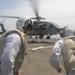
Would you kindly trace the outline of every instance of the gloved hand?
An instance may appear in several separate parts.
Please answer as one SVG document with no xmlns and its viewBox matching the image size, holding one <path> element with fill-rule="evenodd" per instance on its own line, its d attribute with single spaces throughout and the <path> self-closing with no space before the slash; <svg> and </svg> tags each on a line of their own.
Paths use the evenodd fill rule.
<svg viewBox="0 0 75 75">
<path fill-rule="evenodd" d="M 56 71 L 59 73 L 61 73 L 62 69 L 60 68 Z"/>
</svg>

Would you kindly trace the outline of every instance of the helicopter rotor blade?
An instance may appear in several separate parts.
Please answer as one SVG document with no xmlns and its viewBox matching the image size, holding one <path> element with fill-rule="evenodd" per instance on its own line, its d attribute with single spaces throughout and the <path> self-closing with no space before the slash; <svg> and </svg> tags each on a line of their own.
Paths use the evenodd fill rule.
<svg viewBox="0 0 75 75">
<path fill-rule="evenodd" d="M 43 18 L 39 17 L 39 19 L 43 19 L 43 20 L 47 18 Z M 37 16 L 36 18 L 32 17 L 31 19 L 37 19 Z"/>
<path fill-rule="evenodd" d="M 32 7 L 37 18 L 39 16 L 39 12 L 38 14 L 39 9 L 38 11 L 39 0 L 29 0 Z"/>
<path fill-rule="evenodd" d="M 15 18 L 16 19 L 20 17 L 12 16 L 6 16 L 0 15 L 0 18 Z"/>
</svg>

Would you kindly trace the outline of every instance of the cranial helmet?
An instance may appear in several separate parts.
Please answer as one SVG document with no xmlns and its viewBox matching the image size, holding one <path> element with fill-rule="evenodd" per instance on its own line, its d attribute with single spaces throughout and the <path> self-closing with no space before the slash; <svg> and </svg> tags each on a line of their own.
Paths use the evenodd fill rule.
<svg viewBox="0 0 75 75">
<path fill-rule="evenodd" d="M 66 26 L 68 27 L 64 27 L 62 31 L 60 33 L 61 38 L 62 37 L 74 35 L 74 29 L 72 27 Z"/>
<path fill-rule="evenodd" d="M 29 16 L 23 16 L 25 17 L 20 17 L 17 21 L 16 23 L 17 29 L 22 30 L 23 27 L 28 28 L 26 27 L 32 26 L 32 22 Z"/>
<path fill-rule="evenodd" d="M 65 36 L 75 35 L 74 34 L 74 29 L 71 27 L 65 27 L 64 32 Z"/>
</svg>

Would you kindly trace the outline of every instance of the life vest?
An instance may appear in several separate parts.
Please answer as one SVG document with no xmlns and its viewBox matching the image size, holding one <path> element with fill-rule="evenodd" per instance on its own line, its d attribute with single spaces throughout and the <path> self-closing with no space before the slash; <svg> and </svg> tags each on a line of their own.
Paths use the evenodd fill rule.
<svg viewBox="0 0 75 75">
<path fill-rule="evenodd" d="M 64 66 L 66 70 L 67 75 L 71 70 L 75 70 L 75 36 L 69 36 L 64 38 L 63 37 L 63 41 L 62 54 L 63 58 Z"/>
<path fill-rule="evenodd" d="M 22 32 L 17 29 L 14 29 L 10 30 L 6 32 L 3 34 L 2 35 L 0 38 L 0 60 L 1 62 L 1 57 L 4 44 L 5 39 L 7 35 L 14 33 L 16 33 L 21 37 L 22 41 L 22 45 L 20 50 L 19 51 L 14 63 L 13 74 L 16 75 L 20 68 L 23 62 L 27 48 L 27 44 L 25 39 L 26 35 Z"/>
</svg>

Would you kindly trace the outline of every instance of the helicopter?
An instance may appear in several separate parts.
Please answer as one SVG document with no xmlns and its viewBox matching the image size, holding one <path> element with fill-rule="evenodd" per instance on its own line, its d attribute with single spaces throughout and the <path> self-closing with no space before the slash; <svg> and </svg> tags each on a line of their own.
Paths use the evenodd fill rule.
<svg viewBox="0 0 75 75">
<path fill-rule="evenodd" d="M 46 34 L 46 39 L 50 39 L 51 35 L 59 34 L 62 29 L 62 27 L 61 27 L 55 23 L 42 20 L 43 19 L 45 18 L 42 18 L 38 16 L 39 17 L 34 18 L 30 18 L 34 21 L 33 22 L 32 29 L 28 34 L 30 37 L 35 36 L 35 38 L 38 38 L 38 35 L 40 39 L 44 39 L 43 38 Z M 3 23 L 0 23 L 0 24 L 2 31 L 3 32 L 0 32 L 1 35 L 3 33 L 6 32 L 6 30 Z M 0 17 L 11 18 L 18 18 L 20 17 L 8 16 L 0 16 Z M 33 20 L 33 19 L 34 19 L 35 20 Z"/>
<path fill-rule="evenodd" d="M 47 37 L 45 38 L 50 39 L 51 34 L 52 35 L 59 34 L 62 29 L 63 28 L 59 27 L 60 26 L 55 23 L 47 21 L 44 20 L 47 18 L 40 17 L 38 11 L 38 3 L 37 5 L 38 1 L 37 3 L 38 0 L 37 1 L 35 0 L 29 0 L 34 11 L 35 15 L 35 17 L 31 17 L 31 18 L 33 22 L 32 29 L 32 30 L 27 34 L 32 37 L 33 36 L 35 36 L 37 38 L 38 35 L 40 39 L 44 39 L 43 38 L 46 34 Z M 9 18 L 16 18 L 17 19 L 21 17 L 12 16 L 8 16 L 0 15 L 0 17 Z M 2 31 L 5 32 L 5 31 L 6 30 Z"/>
<path fill-rule="evenodd" d="M 27 33 L 31 36 L 35 36 L 37 39 L 37 35 L 40 39 L 44 39 L 43 38 L 46 34 L 46 39 L 50 39 L 51 35 L 59 34 L 62 29 L 63 28 L 59 27 L 60 26 L 55 23 L 43 21 L 38 21 L 40 22 L 36 21 L 33 21 L 34 24 L 33 25 L 31 32 Z"/>
<path fill-rule="evenodd" d="M 36 39 L 38 35 L 40 39 L 44 39 L 42 38 L 46 35 L 47 36 L 46 39 L 50 39 L 50 36 L 55 34 L 59 34 L 62 29 L 62 27 L 58 27 L 60 26 L 55 23 L 47 21 L 44 20 L 47 19 L 40 16 L 39 15 L 38 4 L 39 6 L 38 1 L 40 0 L 35 1 L 37 0 L 29 0 L 32 8 L 33 8 L 35 15 L 35 17 L 31 18 L 33 21 L 33 26 L 31 32 L 27 33 L 32 36 L 36 36 Z"/>
</svg>

